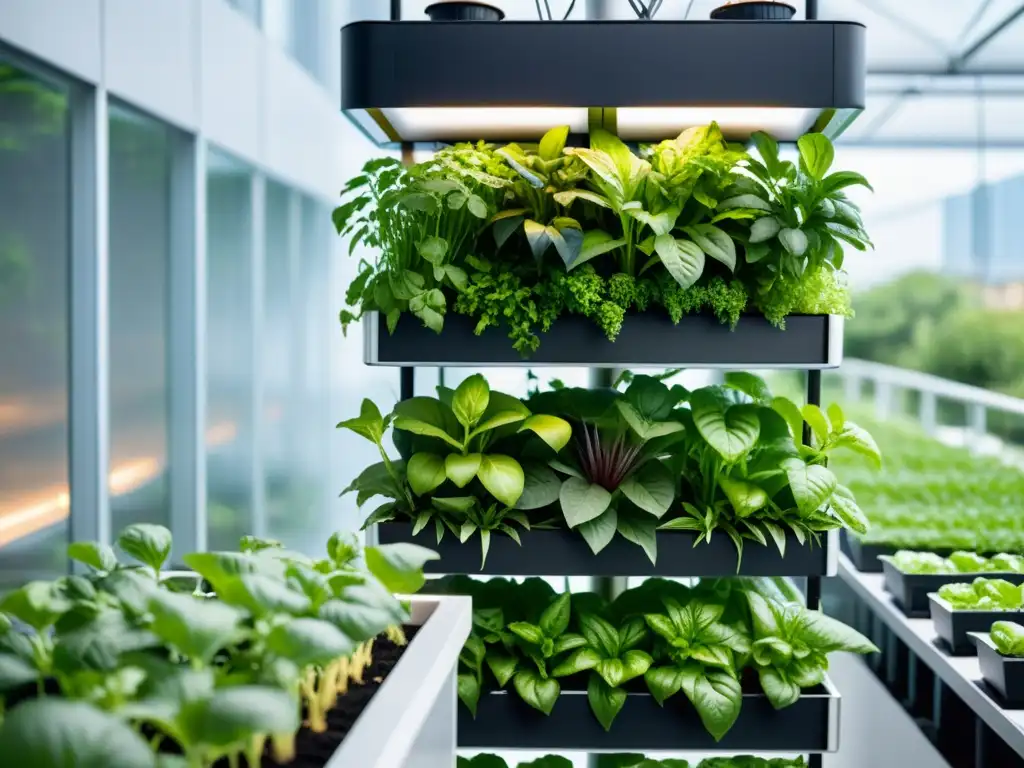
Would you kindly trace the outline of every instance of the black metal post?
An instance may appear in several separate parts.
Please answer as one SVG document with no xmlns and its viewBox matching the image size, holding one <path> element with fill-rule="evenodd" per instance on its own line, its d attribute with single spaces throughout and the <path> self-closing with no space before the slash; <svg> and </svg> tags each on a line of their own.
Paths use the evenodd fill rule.
<svg viewBox="0 0 1024 768">
<path fill-rule="evenodd" d="M 400 400 L 404 401 L 410 399 L 414 396 L 415 368 L 411 367 L 400 367 Z"/>
<path fill-rule="evenodd" d="M 390 21 L 401 21 L 401 15 L 402 0 L 390 0 Z"/>
<path fill-rule="evenodd" d="M 821 610 L 822 577 L 808 577 L 806 588 L 806 605 L 813 610 Z M 821 400 L 821 370 L 807 370 L 807 403 L 820 406 Z M 823 756 L 819 754 L 812 754 L 808 756 L 808 768 L 823 768 Z M 807 0 L 807 19 L 816 18 L 817 14 L 816 0 Z M 804 444 L 810 445 L 812 438 L 810 426 L 805 421 L 801 436 Z"/>
<path fill-rule="evenodd" d="M 805 16 L 806 20 L 818 20 L 818 0 L 805 0 Z"/>
</svg>

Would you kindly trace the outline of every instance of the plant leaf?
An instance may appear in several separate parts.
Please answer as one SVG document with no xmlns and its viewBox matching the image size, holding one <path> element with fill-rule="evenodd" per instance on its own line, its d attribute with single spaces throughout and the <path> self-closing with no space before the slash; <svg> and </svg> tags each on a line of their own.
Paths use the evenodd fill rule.
<svg viewBox="0 0 1024 768">
<path fill-rule="evenodd" d="M 446 460 L 439 455 L 432 453 L 421 452 L 411 456 L 406 466 L 407 479 L 412 490 L 418 495 L 424 495 L 434 490 L 446 480 Z"/>
<path fill-rule="evenodd" d="M 364 547 L 364 557 L 367 568 L 390 593 L 412 594 L 419 591 L 425 583 L 423 568 L 427 562 L 439 559 L 439 554 L 425 547 L 410 543 L 396 543 Z"/>
<path fill-rule="evenodd" d="M 835 152 L 831 141 L 824 135 L 820 133 L 809 133 L 800 137 L 797 141 L 802 170 L 816 181 L 821 181 L 833 163 Z"/>
<path fill-rule="evenodd" d="M 481 374 L 473 374 L 462 381 L 456 389 L 452 398 L 451 409 L 458 421 L 468 430 L 474 427 L 486 411 L 489 403 L 490 391 L 487 381 Z"/>
<path fill-rule="evenodd" d="M 671 473 L 662 462 L 655 460 L 644 464 L 620 484 L 619 489 L 633 504 L 660 519 L 668 510 L 674 501 L 676 492 L 676 483 Z"/>
<path fill-rule="evenodd" d="M 695 426 L 707 443 L 728 462 L 735 462 L 747 455 L 754 447 L 760 433 L 760 420 L 755 406 L 748 404 L 731 405 L 718 388 L 706 387 L 693 392 L 690 399 L 691 409 Z"/>
<path fill-rule="evenodd" d="M 593 519 L 579 525 L 576 529 L 583 537 L 595 555 L 601 552 L 613 539 L 617 529 L 617 514 L 615 508 L 608 508 L 605 512 Z"/>
<path fill-rule="evenodd" d="M 45 697 L 27 701 L 6 713 L 3 725 L 0 729 L 0 750 L 6 765 L 36 768 L 156 768 L 156 757 L 145 740 L 121 719 L 85 702 Z"/>
<path fill-rule="evenodd" d="M 136 523 L 125 528 L 118 537 L 117 544 L 128 555 L 158 571 L 169 556 L 172 544 L 172 538 L 170 530 L 163 526 L 143 523 Z"/>
<path fill-rule="evenodd" d="M 513 684 L 517 693 L 528 705 L 540 711 L 549 716 L 560 692 L 560 686 L 556 679 L 543 679 L 537 672 L 530 670 L 523 670 L 515 674 L 513 678 Z"/>
<path fill-rule="evenodd" d="M 689 288 L 699 279 L 704 269 L 704 252 L 694 243 L 684 240 L 676 240 L 671 234 L 659 235 L 655 240 L 655 250 L 658 256 L 670 274 L 682 288 Z"/>
<path fill-rule="evenodd" d="M 550 447 L 556 452 L 561 451 L 568 443 L 572 434 L 570 423 L 558 417 L 545 414 L 530 415 L 519 427 L 520 432 L 527 430 L 534 432 Z"/>
<path fill-rule="evenodd" d="M 657 556 L 657 547 L 656 536 L 657 524 L 655 520 L 647 516 L 618 514 L 617 530 L 625 538 L 631 542 L 642 547 L 652 564 L 656 564 Z"/>
<path fill-rule="evenodd" d="M 443 469 L 448 478 L 459 488 L 463 488 L 475 478 L 480 468 L 483 457 L 480 453 L 472 453 L 465 455 L 452 453 L 445 457 Z"/>
<path fill-rule="evenodd" d="M 481 482 L 490 494 L 507 507 L 514 507 L 524 490 L 525 478 L 524 472 L 520 464 L 513 458 L 499 454 L 483 454 L 481 458 L 480 465 L 477 475 Z"/>
<path fill-rule="evenodd" d="M 560 490 L 559 499 L 565 521 L 569 528 L 573 528 L 594 520 L 601 516 L 608 508 L 611 502 L 611 493 L 601 486 L 580 478 L 570 477 L 563 482 Z"/>
<path fill-rule="evenodd" d="M 837 486 L 836 476 L 829 470 L 823 466 L 806 464 L 800 459 L 787 459 L 783 463 L 789 485 L 800 512 L 804 515 L 809 515 L 815 511 L 831 497 Z"/>
<path fill-rule="evenodd" d="M 715 259 L 735 273 L 737 257 L 735 242 L 727 233 L 714 225 L 705 223 L 684 228 L 685 231 L 707 256 Z"/>
<path fill-rule="evenodd" d="M 610 731 L 612 724 L 626 702 L 627 695 L 625 691 L 620 688 L 609 686 L 598 674 L 591 674 L 587 690 L 588 700 L 595 716 L 606 731 Z"/>
</svg>

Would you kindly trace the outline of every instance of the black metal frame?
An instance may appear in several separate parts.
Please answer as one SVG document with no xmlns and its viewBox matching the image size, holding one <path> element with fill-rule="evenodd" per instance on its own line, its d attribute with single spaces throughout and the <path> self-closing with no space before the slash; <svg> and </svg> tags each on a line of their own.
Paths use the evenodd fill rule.
<svg viewBox="0 0 1024 768">
<path fill-rule="evenodd" d="M 350 24 L 342 28 L 342 110 L 374 141 L 384 146 L 405 140 L 380 110 L 403 107 L 556 107 L 613 109 L 632 107 L 779 107 L 816 109 L 822 115 L 811 128 L 836 137 L 865 105 L 865 28 L 858 23 L 841 21 L 766 23 L 719 21 L 622 21 L 496 22 L 367 21 Z M 763 51 L 772 50 L 772 66 L 763 66 Z M 592 56 L 594 50 L 617 51 L 615 56 Z M 455 137 L 440 135 L 421 139 L 442 142 Z"/>
<path fill-rule="evenodd" d="M 790 707 L 788 714 L 795 717 L 796 729 L 783 729 L 790 733 L 801 733 L 819 740 L 812 746 L 806 746 L 809 752 L 808 763 L 809 768 L 822 768 L 823 758 L 821 751 L 810 751 L 818 749 L 828 749 L 830 732 L 832 727 L 830 705 L 826 700 L 825 709 L 821 709 L 821 699 L 817 697 L 803 697 L 798 704 L 806 705 L 804 710 L 796 712 L 798 706 Z M 493 698 L 485 696 L 479 706 L 486 708 L 489 702 L 496 704 L 499 709 L 505 708 L 504 716 L 495 719 L 504 734 L 516 712 L 521 713 L 525 710 L 515 705 L 523 703 L 513 701 L 514 697 L 503 694 L 503 698 Z M 822 371 L 809 369 L 807 373 L 807 404 L 821 405 Z M 806 605 L 813 609 L 819 609 L 821 605 L 822 582 L 820 576 L 808 576 L 806 580 Z M 643 707 L 650 704 L 652 697 L 631 694 L 631 699 L 642 716 L 630 729 L 622 729 L 635 734 L 645 723 L 651 715 L 665 710 L 659 707 L 644 714 Z M 413 397 L 415 389 L 415 367 L 400 367 L 400 395 L 403 400 Z M 746 749 L 752 751 L 770 748 L 764 738 L 774 735 L 777 740 L 780 722 L 759 730 L 757 740 L 748 746 L 736 745 L 736 749 Z M 864 54 L 863 27 L 859 27 L 859 34 L 855 33 L 851 39 L 857 40 L 855 47 L 859 47 L 859 63 L 863 71 Z M 701 739 L 711 738 L 698 721 L 699 728 L 689 728 L 692 732 L 690 744 L 695 744 Z M 788 711 L 776 712 L 772 708 L 772 712 L 756 713 L 756 719 L 760 727 L 773 716 L 779 717 Z M 811 20 L 817 19 L 817 0 L 806 0 L 806 19 Z M 678 720 L 665 727 L 658 727 L 656 732 L 662 734 L 670 733 L 678 736 L 680 729 Z M 398 21 L 401 16 L 401 0 L 391 0 L 391 21 Z M 403 160 L 411 161 L 412 146 L 408 143 L 401 144 Z M 576 708 L 589 707 L 585 695 L 577 695 L 571 700 L 576 704 Z M 580 726 L 585 722 L 583 713 L 577 712 L 569 723 Z M 650 742 L 650 737 L 645 736 L 639 747 L 648 749 L 659 746 Z M 805 444 L 809 444 L 811 439 L 810 428 L 805 424 L 802 439 Z M 863 107 L 864 96 L 863 91 L 863 77 L 860 77 L 859 108 Z M 582 745 L 584 749 L 591 743 L 593 738 L 601 738 L 603 733 L 595 732 L 596 736 L 585 739 Z M 985 743 L 979 735 L 978 740 L 979 755 L 987 755 L 984 749 Z M 766 700 L 762 697 L 752 697 L 757 706 L 766 706 Z M 818 707 L 812 712 L 807 707 L 807 702 L 813 702 Z M 462 727 L 460 724 L 460 746 L 474 746 L 471 744 L 464 744 L 461 738 Z M 797 749 L 806 748 L 802 745 L 809 745 L 809 741 L 805 739 Z M 726 737 L 736 738 L 736 729 Z M 808 732 L 808 726 L 814 723 L 813 733 Z M 481 744 L 481 746 L 504 746 L 500 744 Z M 985 763 L 979 762 L 973 768 L 981 768 Z M 680 748 L 677 742 L 669 747 L 676 749 Z M 599 80 L 595 73 L 590 72 L 589 76 Z M 674 50 L 678 44 L 676 39 L 672 42 Z M 720 748 L 722 744 L 714 744 L 713 748 Z M 744 707 L 748 715 L 750 707 Z M 782 747 L 792 752 L 791 747 Z M 552 726 L 550 721 L 545 725 Z M 562 727 L 559 722 L 555 726 Z M 1024 768 L 1019 765 L 1014 768 Z M 984 724 L 980 724 L 979 733 L 981 728 Z M 1005 765 L 1001 762 L 994 764 Z M 477 103 L 486 103 L 486 100 Z M 532 86 L 536 87 L 535 81 Z"/>
</svg>

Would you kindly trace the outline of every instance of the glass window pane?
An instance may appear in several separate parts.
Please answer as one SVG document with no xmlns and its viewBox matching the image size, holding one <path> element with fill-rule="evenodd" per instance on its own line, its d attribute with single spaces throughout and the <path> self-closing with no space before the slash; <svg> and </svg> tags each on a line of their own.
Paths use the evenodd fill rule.
<svg viewBox="0 0 1024 768">
<path fill-rule="evenodd" d="M 207 419 L 205 438 L 207 460 L 208 548 L 215 549 L 237 548 L 240 537 L 252 532 L 253 396 L 252 301 L 252 250 L 251 169 L 221 153 L 210 152 L 208 161 L 207 202 Z"/>
<path fill-rule="evenodd" d="M 244 15 L 255 23 L 259 25 L 261 13 L 261 0 L 227 0 L 228 4 L 235 8 Z"/>
<path fill-rule="evenodd" d="M 298 412 L 301 354 L 298 340 L 304 325 L 300 312 L 293 312 L 293 254 L 293 227 L 299 224 L 293 219 L 291 191 L 283 185 L 268 181 L 266 187 L 263 336 L 259 341 L 262 358 L 263 403 L 261 408 L 262 426 L 262 454 L 265 476 L 265 497 L 268 531 L 272 537 L 298 547 L 295 537 L 304 538 L 311 521 L 303 502 L 309 496 L 297 479 Z"/>
<path fill-rule="evenodd" d="M 31 579 L 52 577 L 66 569 L 64 554 L 68 538 L 68 314 L 70 197 L 68 100 L 67 94 L 0 59 L 0 180 L 0 256 L 0 394 L 0 590 Z"/>
<path fill-rule="evenodd" d="M 168 440 L 169 415 L 167 349 L 169 304 L 170 127 L 123 107 L 111 105 L 109 128 L 109 262 L 110 469 L 109 486 L 113 532 L 133 522 L 169 523 Z"/>
</svg>

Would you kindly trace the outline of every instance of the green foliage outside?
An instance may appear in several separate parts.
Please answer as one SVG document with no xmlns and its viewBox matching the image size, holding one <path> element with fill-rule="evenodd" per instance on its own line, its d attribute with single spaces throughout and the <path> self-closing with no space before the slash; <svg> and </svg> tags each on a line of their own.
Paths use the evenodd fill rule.
<svg viewBox="0 0 1024 768">
<path fill-rule="evenodd" d="M 845 351 L 848 356 L 917 370 L 967 384 L 1024 398 L 1024 311 L 988 309 L 983 306 L 978 289 L 961 279 L 924 272 L 914 272 L 854 296 L 855 318 L 846 325 Z M 994 433 L 1017 442 L 1024 442 L 1024 420 L 990 412 L 988 428 Z M 940 423 L 963 424 L 963 408 L 940 402 Z"/>
</svg>

